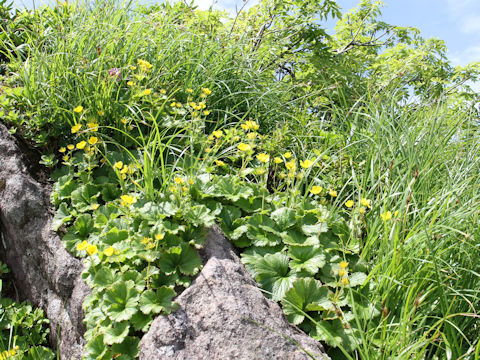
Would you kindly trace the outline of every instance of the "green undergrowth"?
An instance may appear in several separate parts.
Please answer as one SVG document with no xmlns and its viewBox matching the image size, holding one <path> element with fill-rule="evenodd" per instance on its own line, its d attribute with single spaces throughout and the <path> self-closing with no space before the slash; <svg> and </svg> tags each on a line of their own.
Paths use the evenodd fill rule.
<svg viewBox="0 0 480 360">
<path fill-rule="evenodd" d="M 394 91 L 367 91 L 352 100 L 338 87 L 330 99 L 325 88 L 286 77 L 264 66 L 278 56 L 266 47 L 251 48 L 257 39 L 241 17 L 238 24 L 222 24 L 220 12 L 194 10 L 182 3 L 149 8 L 111 2 L 86 6 L 67 3 L 32 13 L 30 26 L 25 26 L 25 52 L 11 51 L 0 93 L 0 119 L 14 131 L 43 148 L 42 164 L 55 169 L 51 199 L 55 209 L 53 228 L 61 233 L 67 250 L 85 261 L 84 279 L 93 291 L 85 300 L 86 359 L 135 359 L 138 355 L 138 343 L 155 317 L 176 311 L 175 297 L 190 285 L 203 266 L 198 251 L 203 247 L 208 229 L 216 224 L 239 251 L 243 262 L 267 296 L 281 305 L 289 321 L 324 343 L 332 359 L 480 359 L 478 316 L 480 280 L 479 255 L 479 127 L 458 93 L 409 103 Z M 298 66 L 321 60 L 317 57 L 303 57 Z M 319 95 L 330 105 L 326 109 L 318 105 Z M 286 9 L 281 18 L 291 20 Z"/>
</svg>

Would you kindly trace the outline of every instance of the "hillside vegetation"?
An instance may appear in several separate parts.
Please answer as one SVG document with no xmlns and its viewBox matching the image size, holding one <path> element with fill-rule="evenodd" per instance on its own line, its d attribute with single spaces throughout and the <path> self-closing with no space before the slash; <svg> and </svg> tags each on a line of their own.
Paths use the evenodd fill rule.
<svg viewBox="0 0 480 360">
<path fill-rule="evenodd" d="M 85 301 L 86 359 L 135 359 L 140 338 L 155 316 L 176 311 L 175 296 L 189 285 L 203 265 L 196 251 L 204 244 L 206 229 L 217 223 L 227 238 L 240 250 L 244 264 L 268 297 L 280 303 L 289 321 L 323 343 L 332 359 L 480 359 L 480 226 L 480 138 L 478 114 L 472 106 L 480 98 L 468 85 L 480 76 L 480 63 L 454 68 L 447 59 L 443 41 L 422 38 L 418 29 L 380 22 L 381 1 L 362 0 L 357 8 L 342 14 L 334 0 L 265 0 L 232 18 L 218 11 L 202 11 L 184 3 L 144 6 L 107 0 L 87 3 L 64 3 L 31 11 L 15 11 L 0 1 L 0 56 L 3 74 L 0 80 L 0 121 L 43 152 L 42 161 L 55 181 L 51 198 L 55 210 L 54 229 L 62 231 L 65 248 L 85 262 L 84 279 L 93 292 Z M 7 299 L 0 303 L 0 343 L 12 358 L 30 357 L 44 359 L 54 356 L 44 346 L 45 334 L 25 339 L 26 320 L 13 317 L 1 318 Z M 334 35 L 326 33 L 325 20 L 338 19 Z"/>
</svg>

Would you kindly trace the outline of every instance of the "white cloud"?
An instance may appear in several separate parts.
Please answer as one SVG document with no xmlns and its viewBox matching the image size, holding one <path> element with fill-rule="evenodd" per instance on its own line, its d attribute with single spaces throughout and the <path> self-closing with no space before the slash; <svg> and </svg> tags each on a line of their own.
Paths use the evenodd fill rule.
<svg viewBox="0 0 480 360">
<path fill-rule="evenodd" d="M 480 43 L 477 44 L 469 47 L 464 50 L 450 53 L 450 58 L 453 65 L 457 66 L 458 65 L 465 65 L 472 62 L 480 62 Z"/>
<path fill-rule="evenodd" d="M 462 19 L 463 20 L 460 28 L 463 33 L 470 34 L 475 34 L 479 32 L 480 32 L 480 14 L 477 16 L 469 16 Z"/>
</svg>

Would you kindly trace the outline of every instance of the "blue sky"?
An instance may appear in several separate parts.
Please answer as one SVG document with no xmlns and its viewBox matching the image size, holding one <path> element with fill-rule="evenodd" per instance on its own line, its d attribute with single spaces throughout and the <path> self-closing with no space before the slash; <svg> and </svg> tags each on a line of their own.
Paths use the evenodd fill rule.
<svg viewBox="0 0 480 360">
<path fill-rule="evenodd" d="M 454 65 L 463 65 L 475 61 L 480 61 L 480 0 L 384 0 L 385 5 L 383 9 L 382 19 L 388 23 L 403 26 L 413 26 L 420 29 L 424 37 L 437 37 L 445 41 L 449 51 L 449 57 Z M 242 6 L 244 0 L 195 0 L 196 4 L 203 9 L 209 8 L 213 4 L 214 8 L 221 9 L 234 13 L 236 7 Z M 345 12 L 355 6 L 359 0 L 336 0 Z M 43 0 L 14 0 L 15 5 L 32 7 L 33 2 L 37 7 Z M 247 6 L 253 6 L 259 0 L 249 0 Z M 335 24 L 330 22 L 326 25 L 331 29 Z"/>
</svg>

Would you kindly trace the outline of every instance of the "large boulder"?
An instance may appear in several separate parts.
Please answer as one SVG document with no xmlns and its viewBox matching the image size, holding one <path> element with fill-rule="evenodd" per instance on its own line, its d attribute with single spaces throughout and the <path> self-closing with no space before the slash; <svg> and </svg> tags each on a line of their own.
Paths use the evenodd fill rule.
<svg viewBox="0 0 480 360">
<path fill-rule="evenodd" d="M 50 340 L 54 349 L 58 348 L 61 359 L 80 359 L 84 341 L 82 336 L 84 331 L 82 303 L 85 296 L 89 291 L 88 286 L 81 280 L 82 263 L 66 251 L 58 235 L 51 230 L 52 213 L 49 198 L 49 191 L 29 174 L 28 160 L 17 142 L 4 125 L 0 123 L 0 229 L 3 239 L 0 245 L 3 251 L 2 257 L 11 270 L 21 298 L 29 300 L 34 305 L 43 309 L 50 320 Z"/>
<path fill-rule="evenodd" d="M 226 359 L 245 360 L 272 359 L 285 360 L 328 359 L 320 344 L 287 322 L 278 304 L 267 299 L 250 276 L 218 229 L 213 228 L 209 231 L 205 248 L 202 253 L 206 263 L 202 271 L 192 284 L 176 300 L 179 305 L 179 310 L 169 315 L 156 318 L 153 322 L 149 331 L 142 339 L 140 349 L 140 360 L 166 360 Z"/>
</svg>

